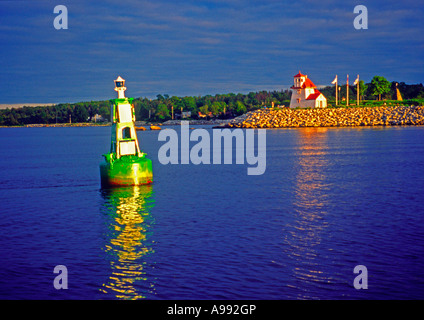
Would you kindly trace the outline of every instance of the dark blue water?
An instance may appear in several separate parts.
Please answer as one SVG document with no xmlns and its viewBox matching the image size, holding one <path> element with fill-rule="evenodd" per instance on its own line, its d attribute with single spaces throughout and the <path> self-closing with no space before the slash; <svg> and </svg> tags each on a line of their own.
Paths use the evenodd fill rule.
<svg viewBox="0 0 424 320">
<path fill-rule="evenodd" d="M 105 191 L 100 189 L 99 165 L 102 153 L 109 151 L 110 127 L 86 128 L 0 128 L 0 299 L 395 299 L 424 299 L 424 127 L 280 129 L 267 131 L 267 165 L 265 175 L 247 176 L 247 165 L 163 165 L 158 162 L 158 150 L 165 142 L 158 142 L 158 131 L 139 132 L 140 145 L 153 161 L 155 183 L 150 186 Z M 56 265 L 65 265 L 68 271 L 68 289 L 56 290 L 53 285 Z M 353 268 L 358 265 L 366 266 L 368 273 L 368 289 L 355 289 Z"/>
</svg>

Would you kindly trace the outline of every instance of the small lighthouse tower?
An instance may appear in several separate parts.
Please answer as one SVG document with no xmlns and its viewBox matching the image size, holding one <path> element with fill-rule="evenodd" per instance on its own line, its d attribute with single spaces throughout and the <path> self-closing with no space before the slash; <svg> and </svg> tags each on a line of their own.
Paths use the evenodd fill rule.
<svg viewBox="0 0 424 320">
<path fill-rule="evenodd" d="M 139 144 L 135 128 L 135 112 L 132 98 L 125 97 L 125 80 L 119 76 L 115 81 L 115 90 L 118 94 L 118 98 L 110 100 L 112 104 L 111 107 L 111 124 L 112 122 L 110 153 L 104 154 L 105 162 L 100 165 L 101 178 L 102 186 L 110 186 L 139 185 L 151 183 L 153 179 L 152 166 L 151 160 L 145 157 L 146 154 L 140 151 Z"/>
<path fill-rule="evenodd" d="M 118 77 L 115 81 L 114 79 L 115 84 L 115 88 L 114 90 L 118 92 L 118 99 L 125 99 L 125 90 L 127 89 L 125 86 L 125 81 L 122 77 L 118 76 Z"/>
<path fill-rule="evenodd" d="M 111 152 L 115 153 L 118 160 L 121 156 L 130 155 L 135 155 L 140 156 L 140 152 L 135 128 L 134 124 L 135 120 L 135 112 L 134 107 L 132 104 L 133 98 L 125 98 L 125 80 L 119 76 L 115 81 L 115 90 L 118 94 L 118 98 L 113 101 L 111 112 L 112 131 Z"/>
<path fill-rule="evenodd" d="M 303 74 L 299 71 L 299 73 L 294 76 L 294 85 L 290 88 L 292 92 L 290 106 L 290 108 L 298 108 L 296 107 L 305 108 L 320 108 L 327 107 L 327 101 L 325 97 L 317 88 L 313 82 L 309 79 L 307 75 Z"/>
</svg>

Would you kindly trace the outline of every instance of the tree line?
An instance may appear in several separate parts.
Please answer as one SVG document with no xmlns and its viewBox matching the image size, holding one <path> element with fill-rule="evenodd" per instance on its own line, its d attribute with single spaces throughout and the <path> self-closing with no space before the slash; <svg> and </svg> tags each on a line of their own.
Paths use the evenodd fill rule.
<svg viewBox="0 0 424 320">
<path fill-rule="evenodd" d="M 419 99 L 424 99 L 424 87 L 422 83 L 409 85 L 404 82 L 389 81 L 383 77 L 379 76 L 374 76 L 370 83 L 366 83 L 362 80 L 359 81 L 359 94 L 361 100 L 397 100 L 396 87 L 398 88 L 404 100 Z M 335 90 L 334 86 L 328 86 L 319 90 L 331 101 L 335 99 Z M 349 85 L 349 95 L 350 99 L 356 99 L 357 91 L 357 85 Z M 339 84 L 340 88 L 340 99 L 345 98 L 347 92 L 346 85 Z"/>
<path fill-rule="evenodd" d="M 290 89 L 283 90 L 251 92 L 247 94 L 233 93 L 199 96 L 189 96 L 181 97 L 158 94 L 155 99 L 137 98 L 133 100 L 137 120 L 152 121 L 165 121 L 177 116 L 183 112 L 191 112 L 190 118 L 195 119 L 200 117 L 213 118 L 231 118 L 259 108 L 274 106 L 289 106 L 291 94 Z M 0 125 L 9 126 L 32 124 L 76 123 L 86 122 L 110 121 L 110 100 L 96 101 L 58 104 L 53 106 L 25 107 L 0 110 Z M 389 82 L 384 77 L 375 76 L 370 83 L 365 83 L 362 79 L 359 84 L 360 95 L 362 100 L 396 100 L 396 86 L 401 92 L 403 99 L 424 99 L 424 84 L 415 84 L 409 85 L 402 82 Z M 335 100 L 335 88 L 333 85 L 319 89 L 328 100 L 330 106 Z M 349 85 L 349 95 L 353 101 L 356 96 L 357 85 Z M 340 102 L 346 95 L 346 85 L 340 85 Z"/>
</svg>

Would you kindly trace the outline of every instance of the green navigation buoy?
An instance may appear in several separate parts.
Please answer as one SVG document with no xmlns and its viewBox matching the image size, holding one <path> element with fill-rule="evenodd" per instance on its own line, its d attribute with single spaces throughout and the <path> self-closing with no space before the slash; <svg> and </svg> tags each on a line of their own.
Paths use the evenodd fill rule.
<svg viewBox="0 0 424 320">
<path fill-rule="evenodd" d="M 105 161 L 100 164 L 101 183 L 102 187 L 109 187 L 139 185 L 149 184 L 153 182 L 152 161 L 146 157 L 146 154 L 140 151 L 139 145 L 134 124 L 135 120 L 135 111 L 132 102 L 134 98 L 126 98 L 124 92 L 126 89 L 125 84 L 125 80 L 119 76 L 115 81 L 115 89 L 118 93 L 118 98 L 110 100 L 112 104 L 111 107 L 111 120 L 112 124 L 111 137 L 111 145 L 109 153 L 103 154 Z"/>
</svg>

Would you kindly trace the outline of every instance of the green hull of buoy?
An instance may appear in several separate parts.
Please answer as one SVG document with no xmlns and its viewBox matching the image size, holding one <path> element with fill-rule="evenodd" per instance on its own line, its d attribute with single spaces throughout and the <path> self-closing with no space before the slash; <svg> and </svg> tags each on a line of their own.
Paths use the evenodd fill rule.
<svg viewBox="0 0 424 320">
<path fill-rule="evenodd" d="M 149 184 L 153 182 L 152 161 L 146 157 L 128 156 L 123 156 L 119 159 L 108 162 L 106 161 L 100 164 L 101 183 L 103 187 L 132 186 Z M 108 158 L 106 154 L 104 158 Z"/>
</svg>

